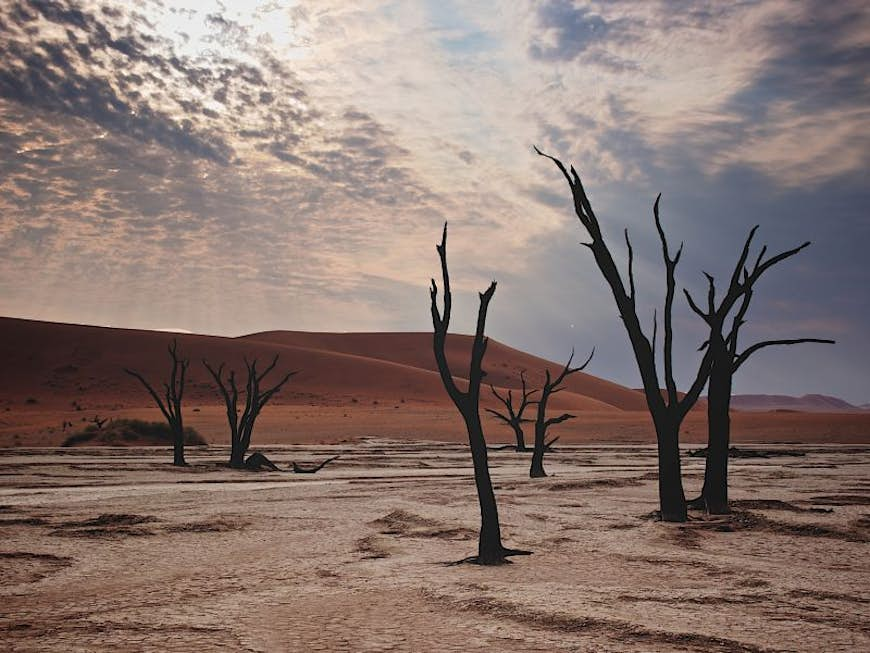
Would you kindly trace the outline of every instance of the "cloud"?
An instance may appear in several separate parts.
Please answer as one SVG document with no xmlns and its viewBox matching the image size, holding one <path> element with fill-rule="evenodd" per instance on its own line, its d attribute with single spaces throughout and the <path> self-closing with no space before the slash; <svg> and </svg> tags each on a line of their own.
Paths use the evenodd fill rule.
<svg viewBox="0 0 870 653">
<path fill-rule="evenodd" d="M 638 382 L 611 299 L 580 242 L 586 239 L 572 213 L 570 196 L 557 171 L 531 150 L 532 143 L 577 163 L 620 264 L 622 229 L 630 226 L 647 320 L 661 297 L 661 261 L 649 210 L 656 193 L 663 190 L 663 217 L 673 240 L 686 239 L 680 283 L 696 289 L 702 268 L 723 275 L 750 225 L 761 221 L 770 246 L 791 246 L 796 235 L 816 242 L 797 265 L 770 280 L 763 293 L 785 303 L 754 306 L 751 326 L 777 333 L 789 324 L 846 329 L 835 369 L 818 384 L 838 387 L 837 374 L 854 381 L 867 362 L 858 342 L 870 319 L 854 300 L 870 282 L 862 262 L 870 242 L 863 208 L 870 198 L 860 182 L 867 168 L 866 21 L 855 2 L 628 2 L 422 2 L 312 0 L 294 6 L 209 0 L 102 5 L 95 0 L 11 0 L 0 9 L 0 313 L 141 327 L 176 325 L 195 331 L 234 334 L 274 328 L 327 329 L 428 329 L 426 283 L 438 267 L 433 245 L 445 220 L 450 222 L 451 273 L 457 298 L 456 329 L 472 329 L 477 291 L 500 280 L 488 330 L 509 343 L 562 360 L 570 347 L 599 346 L 595 372 L 634 386 Z M 680 315 L 681 372 L 688 372 L 699 333 L 690 315 Z M 777 363 L 798 378 L 797 362 Z"/>
<path fill-rule="evenodd" d="M 266 256 L 272 246 L 276 254 L 257 264 L 257 283 L 281 283 L 282 275 L 269 274 L 279 251 L 300 254 L 297 269 L 328 267 L 327 260 L 360 242 L 360 237 L 336 245 L 317 242 L 356 208 L 358 224 L 373 205 L 390 205 L 411 214 L 432 196 L 402 163 L 408 151 L 396 144 L 392 133 L 369 115 L 344 107 L 316 108 L 289 64 L 251 38 L 250 29 L 214 12 L 206 15 L 203 41 L 220 52 L 181 53 L 178 43 L 155 31 L 149 17 L 121 9 L 103 10 L 92 4 L 42 0 L 30 3 L 16 2 L 4 9 L 0 90 L 0 106 L 8 126 L 2 144 L 7 186 L 5 248 L 13 252 L 33 221 L 50 223 L 58 235 L 54 242 L 42 238 L 39 253 L 45 258 L 89 251 L 92 259 L 123 260 L 116 238 L 137 235 L 136 257 L 157 277 L 170 258 L 165 252 L 185 250 L 187 261 L 211 254 L 222 261 L 221 242 L 244 251 L 246 245 Z M 97 232 L 111 220 L 108 232 L 84 245 L 74 234 Z M 188 264 L 198 274 L 206 268 L 185 261 L 177 275 L 180 282 Z M 322 233 L 308 223 L 319 219 Z"/>
<path fill-rule="evenodd" d="M 539 5 L 534 16 L 542 37 L 532 32 L 528 47 L 531 60 L 543 60 L 559 67 L 559 84 L 547 93 L 550 109 L 558 109 L 569 96 L 584 95 L 584 110 L 568 109 L 567 114 L 582 121 L 597 120 L 597 130 L 578 127 L 570 149 L 612 153 L 622 165 L 608 165 L 607 174 L 628 179 L 637 171 L 624 165 L 631 158 L 613 144 L 628 140 L 643 169 L 674 167 L 674 163 L 691 159 L 709 175 L 717 175 L 734 165 L 751 165 L 782 187 L 817 183 L 846 174 L 859 174 L 868 164 L 868 74 L 870 63 L 870 19 L 859 3 L 785 2 L 700 3 L 689 8 L 671 3 L 572 3 L 553 0 Z M 619 103 L 623 112 L 607 111 L 607 104 Z M 541 132 L 546 133 L 548 119 L 540 118 Z"/>
<path fill-rule="evenodd" d="M 546 60 L 570 60 L 577 57 L 595 43 L 603 41 L 621 28 L 619 23 L 605 21 L 601 16 L 585 6 L 577 6 L 569 0 L 548 0 L 540 5 L 537 11 L 539 24 L 544 33 L 543 42 L 536 39 L 529 47 L 530 56 Z"/>
</svg>

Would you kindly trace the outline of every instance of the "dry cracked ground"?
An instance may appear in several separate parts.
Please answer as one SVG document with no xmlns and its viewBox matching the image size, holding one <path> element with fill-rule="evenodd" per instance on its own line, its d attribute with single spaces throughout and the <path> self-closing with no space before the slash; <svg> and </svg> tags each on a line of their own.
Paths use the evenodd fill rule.
<svg viewBox="0 0 870 653">
<path fill-rule="evenodd" d="M 802 455 L 732 460 L 734 517 L 712 519 L 696 513 L 688 524 L 663 524 L 650 517 L 657 505 L 654 449 L 640 446 L 570 446 L 547 455 L 548 479 L 527 479 L 528 454 L 497 450 L 490 454 L 506 544 L 535 552 L 501 568 L 449 564 L 476 551 L 477 506 L 466 446 L 371 439 L 338 445 L 268 447 L 263 450 L 282 467 L 341 455 L 316 475 L 232 471 L 220 465 L 227 452 L 214 447 L 190 452 L 191 468 L 173 469 L 164 449 L 0 450 L 0 628 L 4 651 L 56 651 L 849 651 L 870 650 L 870 447 L 789 447 Z M 686 458 L 684 471 L 689 494 L 700 486 L 703 459 Z"/>
</svg>

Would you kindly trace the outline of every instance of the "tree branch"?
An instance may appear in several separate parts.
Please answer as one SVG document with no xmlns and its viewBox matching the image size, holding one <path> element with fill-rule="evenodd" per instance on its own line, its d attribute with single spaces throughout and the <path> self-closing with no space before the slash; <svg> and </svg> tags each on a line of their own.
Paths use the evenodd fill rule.
<svg viewBox="0 0 870 653">
<path fill-rule="evenodd" d="M 635 303 L 636 293 L 634 276 L 633 271 L 633 249 L 630 241 L 628 228 L 626 227 L 624 231 L 625 240 L 627 248 L 628 260 L 629 293 L 629 298 L 633 306 Z"/>
<path fill-rule="evenodd" d="M 142 385 L 144 386 L 151 396 L 168 422 L 172 423 L 172 417 L 166 408 L 162 400 L 147 380 L 142 375 L 135 371 L 124 367 L 124 371 L 128 374 L 139 380 Z"/>
<path fill-rule="evenodd" d="M 545 425 L 548 427 L 568 420 L 576 418 L 576 415 L 566 413 L 554 418 L 550 418 L 545 421 Z"/>
<path fill-rule="evenodd" d="M 732 369 L 735 371 L 755 352 L 765 347 L 783 345 L 785 346 L 790 345 L 806 343 L 835 344 L 835 340 L 810 338 L 772 340 L 759 342 L 749 347 L 737 356 L 734 362 Z"/>
</svg>

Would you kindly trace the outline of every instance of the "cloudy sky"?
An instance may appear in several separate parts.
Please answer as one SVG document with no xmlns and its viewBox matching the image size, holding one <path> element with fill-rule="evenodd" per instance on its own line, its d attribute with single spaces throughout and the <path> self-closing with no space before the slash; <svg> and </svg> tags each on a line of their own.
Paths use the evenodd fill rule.
<svg viewBox="0 0 870 653">
<path fill-rule="evenodd" d="M 811 248 L 769 272 L 757 289 L 744 340 L 811 336 L 837 339 L 836 346 L 810 345 L 760 353 L 739 372 L 737 392 L 832 393 L 858 403 L 870 402 L 870 215 L 870 15 L 861 0 L 698 2 L 527 0 L 424 0 L 174 1 L 3 0 L 0 17 L 0 314 L 56 321 L 235 335 L 270 329 L 345 331 L 429 330 L 427 279 L 439 271 L 434 246 L 447 219 L 457 331 L 471 330 L 478 290 L 498 279 L 487 331 L 507 344 L 561 361 L 572 349 L 598 351 L 588 371 L 635 387 L 640 384 L 615 307 L 586 247 L 565 182 L 551 163 L 533 154 L 533 144 L 578 166 L 616 256 L 624 262 L 622 228 L 632 231 L 642 313 L 651 318 L 665 291 L 650 205 L 662 191 L 662 217 L 674 244 L 686 243 L 677 284 L 702 293 L 704 270 L 721 278 L 728 273 L 750 226 L 760 224 L 757 241 L 777 251 L 811 239 Z M 675 314 L 681 386 L 687 385 L 704 329 L 680 301 Z"/>
</svg>

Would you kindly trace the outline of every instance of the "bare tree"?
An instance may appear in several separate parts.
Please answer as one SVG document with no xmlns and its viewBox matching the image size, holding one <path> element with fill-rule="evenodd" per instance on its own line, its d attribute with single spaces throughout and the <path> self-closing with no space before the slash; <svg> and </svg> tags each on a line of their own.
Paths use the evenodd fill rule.
<svg viewBox="0 0 870 653">
<path fill-rule="evenodd" d="M 730 438 L 730 406 L 734 374 L 753 353 L 768 346 L 807 343 L 820 343 L 835 344 L 832 340 L 809 338 L 764 341 L 756 343 L 742 351 L 738 351 L 738 336 L 753 296 L 754 285 L 770 267 L 796 254 L 808 246 L 809 242 L 766 259 L 766 246 L 762 248 L 754 264 L 750 267 L 747 262 L 752 240 L 759 226 L 755 226 L 749 233 L 731 276 L 727 290 L 717 306 L 714 276 L 704 273 L 708 280 L 707 309 L 701 309 L 688 291 L 684 292 L 691 309 L 705 321 L 709 328 L 709 339 L 701 346 L 710 352 L 712 360 L 707 399 L 708 443 L 703 490 L 700 497 L 690 502 L 691 507 L 704 508 L 711 514 L 726 514 L 730 512 L 728 497 L 728 461 Z M 735 305 L 737 309 L 732 319 L 729 330 L 725 334 L 725 323 Z"/>
<path fill-rule="evenodd" d="M 465 560 L 486 565 L 504 564 L 508 556 L 525 554 L 529 552 L 505 548 L 502 544 L 497 507 L 489 470 L 487 450 L 479 412 L 480 387 L 483 376 L 482 363 L 488 341 L 484 334 L 485 324 L 488 306 L 496 289 L 496 281 L 492 282 L 485 292 L 479 294 L 480 303 L 469 368 L 468 389 L 464 392 L 458 388 L 449 367 L 445 350 L 452 304 L 446 253 L 447 223 L 445 223 L 441 241 L 436 247 L 440 259 L 443 284 L 443 314 L 438 307 L 436 281 L 432 279 L 430 288 L 431 310 L 434 331 L 433 342 L 434 354 L 441 379 L 448 394 L 465 421 L 471 451 L 481 516 L 481 526 L 479 536 L 478 555 Z"/>
<path fill-rule="evenodd" d="M 550 397 L 564 389 L 562 384 L 565 378 L 586 368 L 594 354 L 594 350 L 585 362 L 580 367 L 574 368 L 570 367 L 574 354 L 573 349 L 571 355 L 562 371 L 555 379 L 551 379 L 549 368 L 545 370 L 545 381 L 540 398 L 537 403 L 537 413 L 535 423 L 535 436 L 534 449 L 530 467 L 530 478 L 546 477 L 546 473 L 543 466 L 543 460 L 545 451 L 550 448 L 557 438 L 546 443 L 546 431 L 551 426 L 575 418 L 575 415 L 565 413 L 556 417 L 546 418 L 547 405 Z"/>
<path fill-rule="evenodd" d="M 666 290 L 662 316 L 663 324 L 663 337 L 664 393 L 661 388 L 656 358 L 657 321 L 654 317 L 652 337 L 647 337 L 637 315 L 633 266 L 633 252 L 627 228 L 624 232 L 628 255 L 628 287 L 615 263 L 580 179 L 573 166 L 568 171 L 561 161 L 534 148 L 538 154 L 553 161 L 568 182 L 573 198 L 575 213 L 593 241 L 585 244 L 591 251 L 601 274 L 609 285 L 631 344 L 642 381 L 646 402 L 654 424 L 657 438 L 660 512 L 663 521 L 685 521 L 687 517 L 686 504 L 681 475 L 679 447 L 679 430 L 685 416 L 696 402 L 708 378 L 712 359 L 710 349 L 706 351 L 690 388 L 683 396 L 679 395 L 673 373 L 673 327 L 672 313 L 675 290 L 675 270 L 681 255 L 682 245 L 672 257 L 659 216 L 660 194 L 656 199 L 653 210 L 655 224 L 661 245 L 665 269 Z"/>
<path fill-rule="evenodd" d="M 184 391 L 186 372 L 189 365 L 189 360 L 179 358 L 177 348 L 177 340 L 174 340 L 168 348 L 172 363 L 169 381 L 164 383 L 164 399 L 160 397 L 149 382 L 138 372 L 125 368 L 125 372 L 139 380 L 154 400 L 170 426 L 173 438 L 173 465 L 178 466 L 187 466 L 184 456 L 184 431 L 182 415 L 182 400 Z"/>
<path fill-rule="evenodd" d="M 216 370 L 204 359 L 204 365 L 214 380 L 221 395 L 225 402 L 227 417 L 230 429 L 231 447 L 230 466 L 234 468 L 244 468 L 245 456 L 250 446 L 251 438 L 256 418 L 267 403 L 296 372 L 288 372 L 273 386 L 263 390 L 261 384 L 265 378 L 275 367 L 279 358 L 276 354 L 270 365 L 261 373 L 256 372 L 257 358 L 251 361 L 245 360 L 247 372 L 246 393 L 244 410 L 239 414 L 238 406 L 239 392 L 235 377 L 235 371 L 231 370 L 226 381 L 223 377 L 224 362 Z"/>
<path fill-rule="evenodd" d="M 522 424 L 535 421 L 522 416 L 527 407 L 536 403 L 531 397 L 538 390 L 528 390 L 525 375 L 525 370 L 521 370 L 520 375 L 522 386 L 522 398 L 518 408 L 514 407 L 512 391 L 509 389 L 506 396 L 500 395 L 493 385 L 489 385 L 493 395 L 505 406 L 506 414 L 493 409 L 486 408 L 485 410 L 511 427 L 515 435 L 517 452 L 527 451 Z"/>
</svg>

